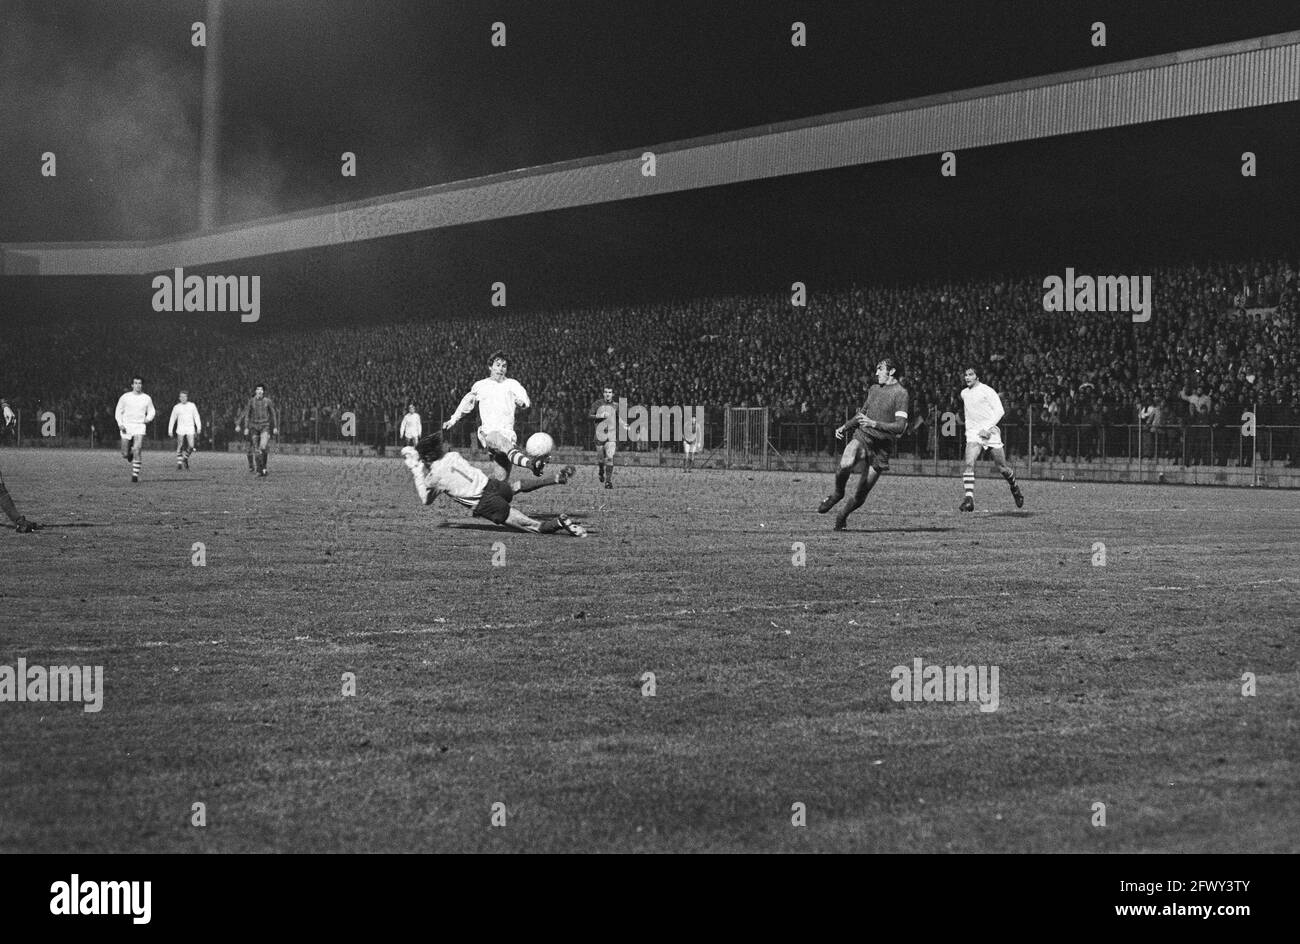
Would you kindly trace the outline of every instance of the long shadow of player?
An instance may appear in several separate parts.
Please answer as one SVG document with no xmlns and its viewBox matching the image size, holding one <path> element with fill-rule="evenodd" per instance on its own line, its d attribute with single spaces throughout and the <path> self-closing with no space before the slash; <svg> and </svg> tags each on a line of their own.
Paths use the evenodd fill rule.
<svg viewBox="0 0 1300 944">
<path fill-rule="evenodd" d="M 897 528 L 879 528 L 847 529 L 852 532 L 871 534 L 894 533 L 946 533 L 956 529 L 949 527 L 899 527 Z"/>
</svg>

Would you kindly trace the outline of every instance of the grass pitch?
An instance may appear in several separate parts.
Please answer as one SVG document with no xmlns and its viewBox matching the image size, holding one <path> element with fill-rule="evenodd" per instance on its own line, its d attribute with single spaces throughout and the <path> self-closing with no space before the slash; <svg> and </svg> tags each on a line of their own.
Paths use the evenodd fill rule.
<svg viewBox="0 0 1300 944">
<path fill-rule="evenodd" d="M 1300 493 L 1025 481 L 1026 508 L 1017 513 L 1002 482 L 981 465 L 974 515 L 958 514 L 959 479 L 885 477 L 843 535 L 815 512 L 829 475 L 620 469 L 614 491 L 599 489 L 591 465 L 571 484 L 519 497 L 526 513 L 571 511 L 594 530 L 588 539 L 504 533 L 450 506 L 422 509 L 400 461 L 273 456 L 269 479 L 251 477 L 241 456 L 199 453 L 185 474 L 163 452 L 146 453 L 144 482 L 132 486 L 126 462 L 111 452 L 3 450 L 0 465 L 21 511 L 51 526 L 35 536 L 0 533 L 0 664 L 103 665 L 105 695 L 97 715 L 71 704 L 0 702 L 0 852 L 526 851 L 776 851 L 993 852 L 1300 851 L 1300 681 L 1296 630 Z M 891 668 L 927 664 L 999 666 L 1000 707 L 987 713 L 967 703 L 893 701 Z M 1242 696 L 1245 672 L 1256 675 L 1256 696 Z M 805 804 L 806 826 L 792 825 L 794 803 Z M 343 673 L 355 673 L 355 696 L 343 695 Z M 193 826 L 195 803 L 205 804 L 206 826 Z"/>
</svg>

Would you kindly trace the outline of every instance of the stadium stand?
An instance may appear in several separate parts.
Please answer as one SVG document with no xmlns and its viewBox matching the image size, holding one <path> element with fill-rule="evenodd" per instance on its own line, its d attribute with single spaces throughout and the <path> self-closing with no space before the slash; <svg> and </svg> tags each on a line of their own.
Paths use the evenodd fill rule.
<svg viewBox="0 0 1300 944">
<path fill-rule="evenodd" d="M 1297 364 L 1297 266 L 1293 259 L 1192 265 L 1154 271 L 1156 314 L 1147 325 L 1134 326 L 1125 315 L 1049 313 L 1043 310 L 1041 278 L 996 279 L 905 287 L 854 288 L 809 296 L 807 308 L 791 307 L 789 296 L 736 296 L 654 304 L 504 313 L 487 318 L 432 312 L 428 321 L 251 331 L 168 315 L 105 319 L 74 311 L 52 318 L 10 317 L 6 333 L 12 350 L 25 352 L 0 364 L 0 393 L 27 415 L 53 409 L 71 436 L 113 437 L 112 407 L 133 372 L 142 372 L 163 416 L 182 386 L 188 389 L 220 443 L 255 384 L 264 382 L 284 413 L 285 439 L 326 438 L 346 410 L 369 419 L 364 441 L 392 442 L 406 402 L 416 402 L 428 423 L 450 413 L 471 382 L 485 374 L 488 352 L 505 348 L 534 401 L 533 425 L 551 430 L 560 444 L 587 445 L 592 435 L 585 408 L 606 383 L 630 403 L 768 406 L 787 450 L 829 449 L 828 430 L 863 399 L 876 359 L 888 353 L 901 363 L 913 400 L 914 427 L 957 407 L 961 371 L 970 363 L 1004 396 L 1012 426 L 1034 418 L 1034 443 L 1008 443 L 1019 455 L 1032 448 L 1036 458 L 1097 457 L 1108 426 L 1142 424 L 1145 455 L 1232 463 L 1224 435 L 1213 448 L 1202 429 L 1239 426 L 1241 409 L 1259 405 L 1258 423 L 1290 428 L 1300 424 L 1300 368 Z M 1271 453 L 1295 465 L 1300 446 L 1295 429 L 1273 438 Z M 914 448 L 924 456 L 927 436 L 917 434 Z"/>
</svg>

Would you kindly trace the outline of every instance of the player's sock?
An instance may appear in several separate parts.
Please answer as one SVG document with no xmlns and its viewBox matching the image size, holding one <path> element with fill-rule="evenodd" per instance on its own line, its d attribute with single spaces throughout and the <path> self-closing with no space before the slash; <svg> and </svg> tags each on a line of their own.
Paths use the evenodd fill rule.
<svg viewBox="0 0 1300 944">
<path fill-rule="evenodd" d="M 541 522 L 538 531 L 543 534 L 550 534 L 561 530 L 563 526 L 559 519 L 553 519 Z"/>
<path fill-rule="evenodd" d="M 1014 472 L 1008 467 L 1006 471 L 1002 473 L 1009 486 L 1012 495 L 1018 508 L 1024 507 L 1024 498 L 1018 486 Z"/>
<path fill-rule="evenodd" d="M 534 465 L 534 460 L 521 450 L 517 448 L 512 447 L 507 454 L 509 461 L 513 465 L 531 469 Z"/>
<path fill-rule="evenodd" d="M 963 473 L 964 497 L 973 502 L 973 498 L 975 479 L 975 472 Z"/>
<path fill-rule="evenodd" d="M 603 483 L 605 476 L 605 463 L 602 461 L 598 463 L 598 481 Z"/>
<path fill-rule="evenodd" d="M 141 473 L 141 459 L 137 456 L 132 461 L 132 482 L 138 481 Z"/>
<path fill-rule="evenodd" d="M 264 472 L 267 468 L 269 460 L 269 450 L 263 448 L 260 455 L 260 466 Z"/>
</svg>

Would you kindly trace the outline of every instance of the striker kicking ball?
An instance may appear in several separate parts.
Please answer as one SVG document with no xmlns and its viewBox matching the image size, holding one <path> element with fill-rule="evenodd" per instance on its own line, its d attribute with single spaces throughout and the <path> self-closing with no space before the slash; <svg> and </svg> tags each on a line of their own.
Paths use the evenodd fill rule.
<svg viewBox="0 0 1300 944">
<path fill-rule="evenodd" d="M 525 451 L 531 458 L 546 458 L 552 453 L 555 444 L 553 438 L 545 432 L 538 432 L 530 436 L 525 446 Z"/>
</svg>

